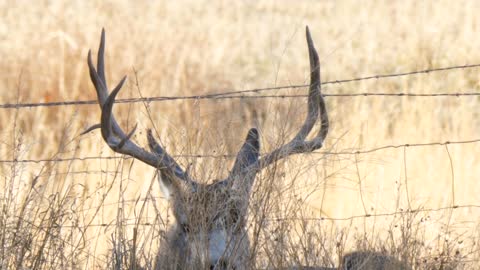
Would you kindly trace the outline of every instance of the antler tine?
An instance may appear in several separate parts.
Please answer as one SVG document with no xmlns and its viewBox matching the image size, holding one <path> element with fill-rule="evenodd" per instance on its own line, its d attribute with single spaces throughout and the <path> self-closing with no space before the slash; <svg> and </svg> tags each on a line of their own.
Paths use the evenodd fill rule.
<svg viewBox="0 0 480 270">
<path fill-rule="evenodd" d="M 305 121 L 300 130 L 294 138 L 293 141 L 303 141 L 308 135 L 311 131 L 318 117 L 319 110 L 318 109 L 318 103 L 320 95 L 319 83 L 320 81 L 320 68 L 318 55 L 315 49 L 310 33 L 308 25 L 306 29 L 307 42 L 309 51 L 310 71 L 311 82 L 310 83 L 310 89 L 308 99 L 308 110 L 307 117 Z"/>
<path fill-rule="evenodd" d="M 105 89 L 109 89 L 106 81 L 105 70 L 105 63 L 104 59 L 105 45 L 105 30 L 106 29 L 102 28 L 101 37 L 99 48 L 99 50 L 97 54 L 97 72 L 101 81 L 104 83 Z"/>
<path fill-rule="evenodd" d="M 306 152 L 311 152 L 322 147 L 324 139 L 325 139 L 328 132 L 329 124 L 328 116 L 324 99 L 321 93 L 320 69 L 319 58 L 313 43 L 308 26 L 306 28 L 306 37 L 309 51 L 310 69 L 310 75 L 311 79 L 310 83 L 308 99 L 308 109 L 307 116 L 301 128 L 294 138 L 288 143 L 278 148 L 266 155 L 257 162 L 251 165 L 257 170 L 260 170 L 274 162 L 291 155 Z M 319 118 L 320 114 L 321 127 L 317 135 L 311 141 L 305 141 L 306 138 Z"/>
<path fill-rule="evenodd" d="M 101 39 L 98 52 L 97 59 L 97 70 L 93 63 L 91 54 L 91 50 L 89 50 L 88 55 L 88 60 L 87 58 L 89 68 L 89 72 L 91 80 L 95 87 L 100 107 L 102 108 L 109 95 L 107 86 L 104 68 L 104 61 L 105 39 L 105 32 L 103 28 L 102 30 Z"/>
<path fill-rule="evenodd" d="M 115 151 L 121 149 L 118 140 L 117 136 L 122 138 L 122 140 L 127 137 L 120 128 L 118 134 L 112 127 L 112 123 L 116 122 L 112 114 L 113 106 L 116 96 L 121 89 L 126 79 L 126 76 L 124 76 L 117 86 L 110 94 L 105 102 L 102 107 L 101 120 L 101 133 L 103 138 L 111 148 Z M 116 136 L 110 136 L 115 134 Z"/>
<path fill-rule="evenodd" d="M 321 126 L 319 131 L 316 137 L 312 141 L 313 146 L 317 148 L 313 149 L 315 150 L 322 147 L 323 142 L 328 134 L 329 124 L 328 113 L 326 109 L 326 104 L 321 92 L 321 75 L 319 59 L 318 54 L 314 46 L 313 40 L 312 40 L 308 26 L 307 25 L 306 30 L 307 41 L 309 52 L 309 57 L 311 73 L 310 72 L 311 78 L 310 89 L 309 94 L 313 94 L 311 100 L 315 99 L 317 104 L 320 111 L 320 116 Z M 318 117 L 318 109 L 316 112 L 315 119 Z"/>
<path fill-rule="evenodd" d="M 97 66 L 96 70 L 91 57 L 91 50 L 88 54 L 88 62 L 90 77 L 93 84 L 96 90 L 99 104 L 102 110 L 101 123 L 93 126 L 86 131 L 90 131 L 96 128 L 101 128 L 102 137 L 113 151 L 131 156 L 149 165 L 159 169 L 168 174 L 173 175 L 189 183 L 193 182 L 172 157 L 163 151 L 161 155 L 147 151 L 130 140 L 136 129 L 137 125 L 127 134 L 121 129 L 114 117 L 112 112 L 115 99 L 122 87 L 126 79 L 125 75 L 114 89 L 109 96 L 108 92 L 105 74 L 104 56 L 105 46 L 105 31 L 102 29 L 101 39 L 98 53 Z"/>
</svg>

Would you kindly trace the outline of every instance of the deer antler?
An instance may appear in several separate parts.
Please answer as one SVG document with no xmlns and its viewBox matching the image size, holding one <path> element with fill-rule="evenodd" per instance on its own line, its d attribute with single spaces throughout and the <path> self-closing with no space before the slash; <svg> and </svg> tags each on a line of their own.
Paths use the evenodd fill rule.
<svg viewBox="0 0 480 270">
<path fill-rule="evenodd" d="M 126 79 L 125 75 L 109 95 L 107 85 L 105 74 L 104 60 L 105 42 L 105 31 L 102 29 L 101 39 L 98 54 L 96 70 L 92 61 L 91 50 L 88 54 L 88 63 L 91 81 L 95 87 L 97 94 L 98 102 L 102 110 L 101 119 L 101 123 L 93 126 L 85 131 L 88 132 L 96 128 L 100 128 L 104 140 L 113 151 L 131 156 L 155 168 L 161 169 L 163 173 L 174 176 L 188 183 L 193 184 L 195 183 L 184 171 L 178 164 L 154 139 L 150 130 L 147 133 L 150 146 L 156 148 L 154 153 L 148 151 L 132 142 L 131 139 L 136 129 L 136 125 L 127 135 L 119 126 L 112 113 L 113 106 L 116 96 L 121 89 Z"/>
<path fill-rule="evenodd" d="M 231 183 L 234 190 L 241 191 L 242 196 L 248 198 L 257 173 L 269 165 L 279 160 L 294 154 L 311 152 L 322 147 L 323 142 L 327 135 L 329 126 L 329 122 L 325 102 L 320 90 L 321 85 L 320 76 L 320 68 L 318 55 L 315 49 L 308 27 L 306 29 L 306 35 L 309 53 L 311 77 L 308 98 L 308 109 L 307 116 L 301 128 L 291 141 L 258 159 L 258 154 L 260 146 L 258 140 L 258 133 L 256 129 L 251 129 L 237 157 L 237 159 L 229 176 L 225 181 Z M 320 119 L 321 125 L 320 129 L 316 136 L 310 140 L 306 140 L 314 125 Z"/>
<path fill-rule="evenodd" d="M 271 164 L 279 160 L 294 154 L 310 152 L 321 148 L 328 132 L 329 126 L 328 116 L 324 99 L 321 93 L 321 82 L 319 58 L 313 43 L 308 26 L 306 28 L 306 37 L 308 46 L 310 63 L 311 78 L 308 97 L 308 112 L 304 123 L 297 134 L 291 141 L 267 154 L 249 167 L 249 169 L 261 170 Z M 321 126 L 319 131 L 313 139 L 309 140 L 305 140 L 308 135 L 319 118 L 320 118 Z"/>
</svg>

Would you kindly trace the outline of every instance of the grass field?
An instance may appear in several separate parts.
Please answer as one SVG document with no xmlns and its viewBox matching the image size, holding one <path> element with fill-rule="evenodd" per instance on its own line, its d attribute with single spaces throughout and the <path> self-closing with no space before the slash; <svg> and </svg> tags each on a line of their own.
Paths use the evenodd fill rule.
<svg viewBox="0 0 480 270">
<path fill-rule="evenodd" d="M 92 100 L 97 98 L 88 76 L 87 53 L 90 48 L 96 53 L 102 26 L 107 34 L 107 78 L 112 88 L 125 74 L 129 77 L 119 98 L 162 96 L 188 96 L 267 87 L 306 84 L 309 79 L 308 53 L 304 36 L 305 25 L 309 26 L 320 57 L 323 81 L 339 80 L 374 75 L 480 63 L 480 4 L 475 1 L 341 1 L 122 1 L 101 2 L 93 1 L 52 2 L 0 1 L 0 104 Z M 250 229 L 256 233 L 258 213 L 266 213 L 267 220 L 253 242 L 256 252 L 253 263 L 258 268 L 288 266 L 295 264 L 335 266 L 344 252 L 358 249 L 385 252 L 413 265 L 415 269 L 475 269 L 479 262 L 480 178 L 480 143 L 390 148 L 365 154 L 334 154 L 367 150 L 381 146 L 480 139 L 479 96 L 439 97 L 374 96 L 330 97 L 326 99 L 332 127 L 323 150 L 313 154 L 297 156 L 279 164 L 274 174 L 267 172 L 258 177 L 250 211 Z M 0 109 L 0 171 L 1 175 L 0 260 L 7 269 L 79 269 L 126 268 L 136 263 L 147 267 L 158 247 L 158 239 L 172 218 L 156 182 L 154 169 L 114 153 L 103 143 L 99 130 L 80 136 L 85 128 L 100 121 L 99 105 L 64 106 Z M 138 130 L 133 140 L 146 146 L 145 129 L 155 127 L 162 143 L 174 155 L 187 155 L 178 159 L 196 178 L 211 181 L 225 176 L 233 161 L 230 157 L 196 158 L 188 155 L 235 155 L 249 127 L 256 126 L 261 132 L 262 151 L 267 152 L 291 137 L 301 125 L 306 109 L 304 98 L 241 98 L 237 99 L 205 99 L 117 104 L 114 111 L 122 127 L 129 130 L 138 122 Z M 479 67 L 390 78 L 324 85 L 324 94 L 353 93 L 442 93 L 479 92 Z M 261 92 L 267 95 L 306 94 L 307 88 Z M 19 162 L 23 160 L 44 160 L 63 159 L 59 161 Z"/>
</svg>

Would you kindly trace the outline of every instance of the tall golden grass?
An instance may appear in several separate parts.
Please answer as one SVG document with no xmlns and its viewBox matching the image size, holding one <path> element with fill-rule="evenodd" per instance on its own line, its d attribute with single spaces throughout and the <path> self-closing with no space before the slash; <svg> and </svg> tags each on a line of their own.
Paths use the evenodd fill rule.
<svg viewBox="0 0 480 270">
<path fill-rule="evenodd" d="M 480 4 L 475 1 L 303 1 L 109 1 L 73 1 L 1 2 L 0 41 L 0 103 L 95 100 L 95 93 L 88 77 L 86 57 L 89 48 L 96 54 L 101 28 L 105 27 L 107 35 L 107 78 L 112 86 L 126 73 L 129 79 L 119 98 L 194 95 L 272 86 L 303 84 L 309 80 L 308 58 L 304 36 L 304 26 L 309 25 L 319 51 L 323 81 L 458 65 L 480 63 L 479 13 Z M 421 269 L 453 262 L 467 269 L 474 269 L 478 262 L 479 207 L 409 213 L 409 209 L 436 209 L 458 205 L 479 205 L 480 143 L 457 145 L 396 148 L 356 155 L 315 154 L 295 157 L 281 164 L 273 176 L 266 173 L 257 179 L 258 191 L 274 186 L 272 195 L 254 197 L 265 207 L 251 210 L 253 232 L 257 211 L 271 210 L 269 218 L 287 218 L 285 222 L 265 223 L 263 248 L 257 248 L 256 266 L 278 266 L 291 263 L 335 265 L 343 252 L 357 248 L 387 252 L 405 260 Z M 27 163 L 21 162 L 1 163 L 2 235 L 1 261 L 7 267 L 47 268 L 53 266 L 85 269 L 124 266 L 125 260 L 132 264 L 131 243 L 136 243 L 139 264 L 147 265 L 158 244 L 158 237 L 168 224 L 168 212 L 154 179 L 154 170 L 130 159 L 89 159 L 80 161 Z M 185 100 L 115 105 L 117 118 L 125 129 L 140 125 L 134 140 L 145 146 L 145 128 L 155 127 L 168 151 L 175 154 L 234 155 L 249 127 L 256 126 L 261 130 L 262 148 L 267 151 L 290 137 L 299 126 L 306 109 L 304 99 L 229 99 L 225 100 Z M 383 145 L 476 139 L 480 137 L 479 97 L 327 97 L 327 103 L 332 125 L 325 151 L 368 149 Z M 98 122 L 100 109 L 96 105 L 8 109 L 0 110 L 1 160 L 44 159 L 115 155 L 103 142 L 98 131 L 79 137 L 85 127 Z M 323 88 L 324 93 L 395 92 L 435 93 L 479 92 L 478 69 L 463 69 L 402 77 L 329 85 Z M 228 158 L 200 159 L 190 157 L 178 159 L 185 166 L 191 163 L 192 174 L 206 181 L 224 177 L 232 161 Z M 404 214 L 336 220 L 357 215 L 365 216 L 397 212 Z M 307 89 L 287 89 L 272 94 L 302 94 Z M 271 229 L 283 236 L 274 241 L 267 237 Z M 277 250 L 287 254 L 282 262 L 275 256 Z M 327 218 L 309 222 L 308 217 Z"/>
</svg>

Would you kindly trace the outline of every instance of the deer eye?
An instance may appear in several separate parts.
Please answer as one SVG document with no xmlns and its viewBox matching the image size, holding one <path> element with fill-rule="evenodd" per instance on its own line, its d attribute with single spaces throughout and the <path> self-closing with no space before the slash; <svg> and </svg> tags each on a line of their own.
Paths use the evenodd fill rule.
<svg viewBox="0 0 480 270">
<path fill-rule="evenodd" d="M 181 224 L 180 225 L 181 229 L 185 232 L 188 233 L 191 231 L 190 228 L 190 227 L 187 223 L 183 223 Z"/>
<path fill-rule="evenodd" d="M 235 207 L 231 207 L 230 212 L 230 216 L 231 222 L 235 224 L 236 223 L 238 222 L 240 215 L 239 210 Z"/>
</svg>

